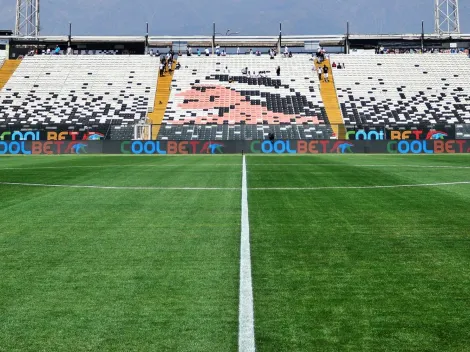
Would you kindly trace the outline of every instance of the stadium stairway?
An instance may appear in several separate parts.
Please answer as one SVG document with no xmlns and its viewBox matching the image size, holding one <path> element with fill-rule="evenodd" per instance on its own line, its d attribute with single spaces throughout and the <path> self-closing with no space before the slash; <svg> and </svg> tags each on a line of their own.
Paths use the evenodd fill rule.
<svg viewBox="0 0 470 352">
<path fill-rule="evenodd" d="M 162 123 L 171 92 L 171 85 L 176 64 L 176 59 L 173 63 L 172 70 L 173 70 L 171 74 L 166 73 L 163 77 L 159 77 L 158 80 L 156 92 L 153 112 L 149 113 L 148 117 L 153 125 L 152 128 L 152 139 L 156 140 L 159 132 L 161 123 Z"/>
<path fill-rule="evenodd" d="M 342 116 L 334 82 L 333 71 L 329 60 L 325 60 L 321 65 L 326 65 L 329 69 L 329 82 L 325 83 L 322 78 L 320 85 L 320 90 L 322 98 L 329 121 L 332 126 L 332 128 L 338 139 L 345 139 L 345 135 L 346 131 L 344 126 L 344 122 Z M 315 65 L 317 69 L 319 65 L 316 61 Z"/>
<path fill-rule="evenodd" d="M 0 69 L 0 90 L 2 89 L 11 77 L 21 62 L 21 60 L 6 60 L 3 65 Z"/>
</svg>

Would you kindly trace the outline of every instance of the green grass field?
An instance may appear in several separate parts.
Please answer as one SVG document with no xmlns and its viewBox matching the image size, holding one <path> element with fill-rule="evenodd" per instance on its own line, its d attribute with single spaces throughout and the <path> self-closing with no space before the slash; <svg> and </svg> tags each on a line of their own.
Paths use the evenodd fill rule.
<svg viewBox="0 0 470 352">
<path fill-rule="evenodd" d="M 242 156 L 39 156 L 35 157 L 0 157 L 0 351 L 238 351 L 238 331 Z M 470 351 L 470 155 L 397 156 L 375 155 L 326 155 L 322 156 L 246 156 L 247 168 L 256 351 Z"/>
</svg>

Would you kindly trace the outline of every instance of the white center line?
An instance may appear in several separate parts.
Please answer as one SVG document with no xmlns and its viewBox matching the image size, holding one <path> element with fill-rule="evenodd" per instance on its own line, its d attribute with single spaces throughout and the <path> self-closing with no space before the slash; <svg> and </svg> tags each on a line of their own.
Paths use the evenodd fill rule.
<svg viewBox="0 0 470 352">
<path fill-rule="evenodd" d="M 247 176 L 245 155 L 243 155 L 242 189 L 241 212 L 241 237 L 240 260 L 240 283 L 239 306 L 239 331 L 238 352 L 255 352 L 254 322 L 253 295 L 251 265 L 250 236 L 249 227 L 248 199 Z"/>
</svg>

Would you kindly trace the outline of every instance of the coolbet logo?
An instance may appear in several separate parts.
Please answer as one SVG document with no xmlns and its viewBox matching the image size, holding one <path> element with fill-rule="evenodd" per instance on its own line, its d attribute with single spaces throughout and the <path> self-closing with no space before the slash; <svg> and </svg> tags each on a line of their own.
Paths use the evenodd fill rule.
<svg viewBox="0 0 470 352">
<path fill-rule="evenodd" d="M 258 153 L 269 154 L 273 153 L 280 154 L 288 153 L 293 154 L 297 153 L 295 146 L 292 149 L 290 141 L 284 141 L 280 140 L 273 142 L 268 140 L 264 141 L 255 141 L 251 142 L 250 149 L 252 153 Z"/>
<path fill-rule="evenodd" d="M 223 150 L 221 149 L 225 146 L 222 144 L 207 142 L 206 142 L 200 151 L 201 154 L 205 153 L 210 154 L 223 154 Z"/>
<path fill-rule="evenodd" d="M 354 144 L 347 142 L 336 142 L 333 147 L 330 151 L 331 153 L 335 153 L 334 152 L 343 154 L 348 153 L 353 153 L 353 152 L 350 147 L 354 147 Z"/>
<path fill-rule="evenodd" d="M 83 139 L 86 140 L 94 140 L 94 141 L 98 140 L 102 140 L 104 139 L 104 135 L 101 133 L 95 132 L 91 132 L 87 135 L 85 135 Z"/>
<path fill-rule="evenodd" d="M 13 141 L 18 140 L 22 141 L 27 140 L 34 140 L 32 141 L 40 140 L 40 132 L 38 131 L 28 131 L 24 132 L 16 131 L 12 132 L 8 131 L 4 131 L 0 136 L 0 140 L 2 141 L 7 140 L 11 140 Z"/>
<path fill-rule="evenodd" d="M 309 141 L 303 140 L 279 140 L 274 142 L 268 141 L 252 141 L 250 147 L 251 153 L 276 154 L 317 154 L 332 153 L 353 152 L 350 148 L 354 145 L 346 141 L 340 141 L 334 142 L 327 140 L 313 140 Z"/>
<path fill-rule="evenodd" d="M 83 142 L 50 141 L 8 141 L 10 142 L 0 141 L 0 155 L 7 154 L 23 154 L 27 155 L 50 154 L 78 154 L 87 153 L 87 144 Z"/>
<path fill-rule="evenodd" d="M 445 139 L 448 137 L 448 133 L 442 131 L 432 130 L 427 133 L 424 139 L 425 132 L 421 130 L 415 130 L 411 131 L 390 131 L 390 140 L 411 140 L 409 139 L 417 140 L 424 140 L 422 139 L 430 140 L 434 140 Z"/>
<path fill-rule="evenodd" d="M 385 134 L 383 130 L 379 131 L 380 132 L 375 131 L 371 131 L 367 132 L 364 130 L 359 130 L 357 131 L 350 131 L 346 132 L 346 140 L 352 140 L 350 139 L 357 140 L 384 140 L 385 138 Z"/>
<path fill-rule="evenodd" d="M 429 131 L 426 139 L 430 139 L 434 140 L 439 139 L 444 139 L 449 135 L 445 132 L 439 131 Z"/>
<path fill-rule="evenodd" d="M 77 154 L 87 153 L 86 146 L 87 148 L 87 145 L 82 143 L 77 143 L 79 144 L 74 144 L 71 149 L 72 153 Z"/>
<path fill-rule="evenodd" d="M 222 154 L 223 152 L 224 144 L 216 142 L 190 141 L 182 141 L 178 142 L 174 141 L 125 141 L 121 143 L 121 153 L 126 154 Z"/>
<path fill-rule="evenodd" d="M 466 153 L 470 152 L 470 147 L 466 147 L 467 140 L 445 140 L 447 141 L 439 140 L 402 140 L 400 141 L 393 141 L 389 142 L 387 146 L 387 150 L 389 153 L 410 154 L 431 154 L 454 153 Z"/>
<path fill-rule="evenodd" d="M 61 141 L 70 140 L 75 141 L 80 140 L 102 140 L 105 136 L 101 133 L 96 132 L 92 132 L 86 133 L 81 137 L 79 132 L 69 131 L 59 132 L 47 131 L 49 132 L 33 131 L 24 131 L 26 132 L 16 131 L 11 132 L 9 131 L 5 131 L 0 134 L 0 140 L 3 141 L 7 140 L 10 141 L 38 141 L 42 140 L 53 141 Z"/>
</svg>

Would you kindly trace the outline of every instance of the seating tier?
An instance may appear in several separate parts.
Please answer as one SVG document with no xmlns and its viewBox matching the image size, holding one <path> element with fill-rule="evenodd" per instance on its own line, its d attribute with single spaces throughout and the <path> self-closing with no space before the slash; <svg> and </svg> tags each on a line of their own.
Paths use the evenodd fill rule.
<svg viewBox="0 0 470 352">
<path fill-rule="evenodd" d="M 132 125 L 146 118 L 148 110 L 153 110 L 158 71 L 158 59 L 147 56 L 71 56 L 39 55 L 41 56 L 25 57 L 10 79 L 0 93 L 0 126 L 21 125 L 39 125 L 43 126 L 64 124 L 83 126 L 95 124 Z"/>
<path fill-rule="evenodd" d="M 182 68 L 175 72 L 169 101 L 158 137 L 160 139 L 244 139 L 265 138 L 270 131 L 276 134 L 276 138 L 310 139 L 331 138 L 331 129 L 319 90 L 318 77 L 312 69 L 313 64 L 308 55 L 298 55 L 291 58 L 276 57 L 272 59 L 267 55 L 262 56 L 248 55 L 223 56 L 195 56 L 178 58 Z M 250 74 L 241 73 L 246 67 Z M 280 66 L 280 76 L 275 70 Z"/>
<path fill-rule="evenodd" d="M 331 61 L 345 65 L 345 69 L 334 69 L 335 83 L 345 125 L 386 125 L 407 126 L 425 124 L 461 124 L 470 123 L 470 61 L 465 55 L 433 54 L 415 55 L 331 55 Z"/>
</svg>

